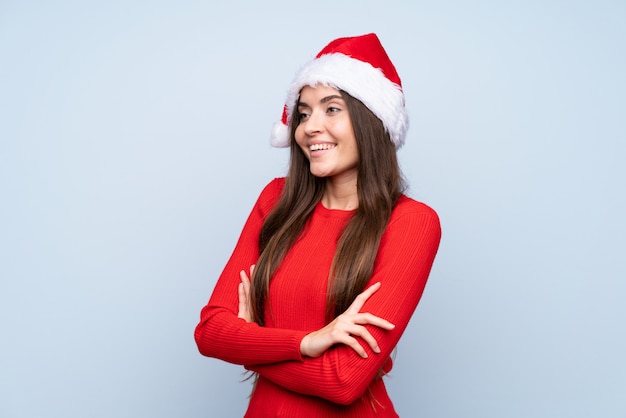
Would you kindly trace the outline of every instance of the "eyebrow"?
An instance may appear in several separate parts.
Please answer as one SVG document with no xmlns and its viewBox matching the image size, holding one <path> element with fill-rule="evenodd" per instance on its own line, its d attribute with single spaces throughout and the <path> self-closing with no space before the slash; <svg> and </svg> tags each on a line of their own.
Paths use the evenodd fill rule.
<svg viewBox="0 0 626 418">
<path fill-rule="evenodd" d="M 325 97 L 320 100 L 321 103 L 325 103 L 334 99 L 339 99 L 343 100 L 343 98 L 339 95 L 331 95 Z"/>
<path fill-rule="evenodd" d="M 324 104 L 334 99 L 338 99 L 343 100 L 343 97 L 339 95 L 331 95 L 325 97 L 320 100 L 320 103 Z M 298 103 L 298 107 L 305 107 L 310 108 L 310 107 L 307 103 L 299 101 Z"/>
</svg>

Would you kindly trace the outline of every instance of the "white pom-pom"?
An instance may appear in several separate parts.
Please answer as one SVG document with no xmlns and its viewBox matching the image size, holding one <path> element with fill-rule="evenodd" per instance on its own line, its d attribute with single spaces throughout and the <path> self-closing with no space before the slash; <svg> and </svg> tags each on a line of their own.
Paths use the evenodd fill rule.
<svg viewBox="0 0 626 418">
<path fill-rule="evenodd" d="M 280 148 L 284 148 L 289 147 L 289 130 L 287 126 L 280 121 L 274 124 L 271 134 L 270 139 L 270 144 L 274 147 Z"/>
</svg>

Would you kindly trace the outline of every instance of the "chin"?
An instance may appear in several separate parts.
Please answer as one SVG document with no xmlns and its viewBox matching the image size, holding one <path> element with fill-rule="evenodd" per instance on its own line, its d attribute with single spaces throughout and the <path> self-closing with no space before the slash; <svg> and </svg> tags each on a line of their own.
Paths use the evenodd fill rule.
<svg viewBox="0 0 626 418">
<path fill-rule="evenodd" d="M 313 176 L 323 178 L 328 177 L 332 174 L 330 172 L 323 170 L 322 170 L 311 168 L 310 171 Z"/>
<path fill-rule="evenodd" d="M 311 172 L 311 173 L 314 177 L 323 178 L 329 177 L 329 175 L 321 173 Z"/>
</svg>

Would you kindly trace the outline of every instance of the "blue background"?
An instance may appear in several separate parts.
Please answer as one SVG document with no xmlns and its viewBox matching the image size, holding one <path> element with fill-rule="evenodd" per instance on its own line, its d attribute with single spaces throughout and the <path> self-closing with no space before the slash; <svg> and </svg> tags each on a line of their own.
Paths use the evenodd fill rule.
<svg viewBox="0 0 626 418">
<path fill-rule="evenodd" d="M 288 152 L 269 147 L 270 126 L 280 117 L 286 89 L 297 69 L 333 38 L 377 31 L 402 78 L 412 123 L 407 142 L 399 155 L 411 187 L 410 195 L 433 206 L 441 215 L 444 237 L 424 297 L 398 349 L 396 366 L 387 384 L 402 417 L 626 417 L 626 168 L 626 4 L 622 1 L 410 1 L 294 2 L 108 1 L 2 1 L 0 8 L 0 417 L 242 417 L 250 387 L 239 367 L 198 355 L 192 331 L 257 195 L 268 181 L 285 173 Z"/>
</svg>

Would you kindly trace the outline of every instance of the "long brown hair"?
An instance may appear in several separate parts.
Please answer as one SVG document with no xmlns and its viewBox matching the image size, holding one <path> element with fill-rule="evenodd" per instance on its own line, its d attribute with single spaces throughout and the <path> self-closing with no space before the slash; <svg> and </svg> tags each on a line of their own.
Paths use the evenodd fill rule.
<svg viewBox="0 0 626 418">
<path fill-rule="evenodd" d="M 404 183 L 397 159 L 396 150 L 382 123 L 363 103 L 344 92 L 340 91 L 348 109 L 356 139 L 359 156 L 357 184 L 358 208 L 346 226 L 338 242 L 329 277 L 326 311 L 326 322 L 344 312 L 363 289 L 371 276 L 380 241 L 396 202 L 404 190 Z M 268 297 L 270 280 L 286 254 L 301 233 L 314 209 L 324 194 L 326 179 L 313 176 L 310 171 L 309 162 L 295 140 L 295 131 L 300 121 L 295 114 L 290 122 L 290 164 L 284 190 L 278 202 L 264 223 L 259 238 L 260 255 L 253 274 L 251 290 L 252 313 L 255 321 L 261 325 L 265 325 L 265 305 Z"/>
</svg>

